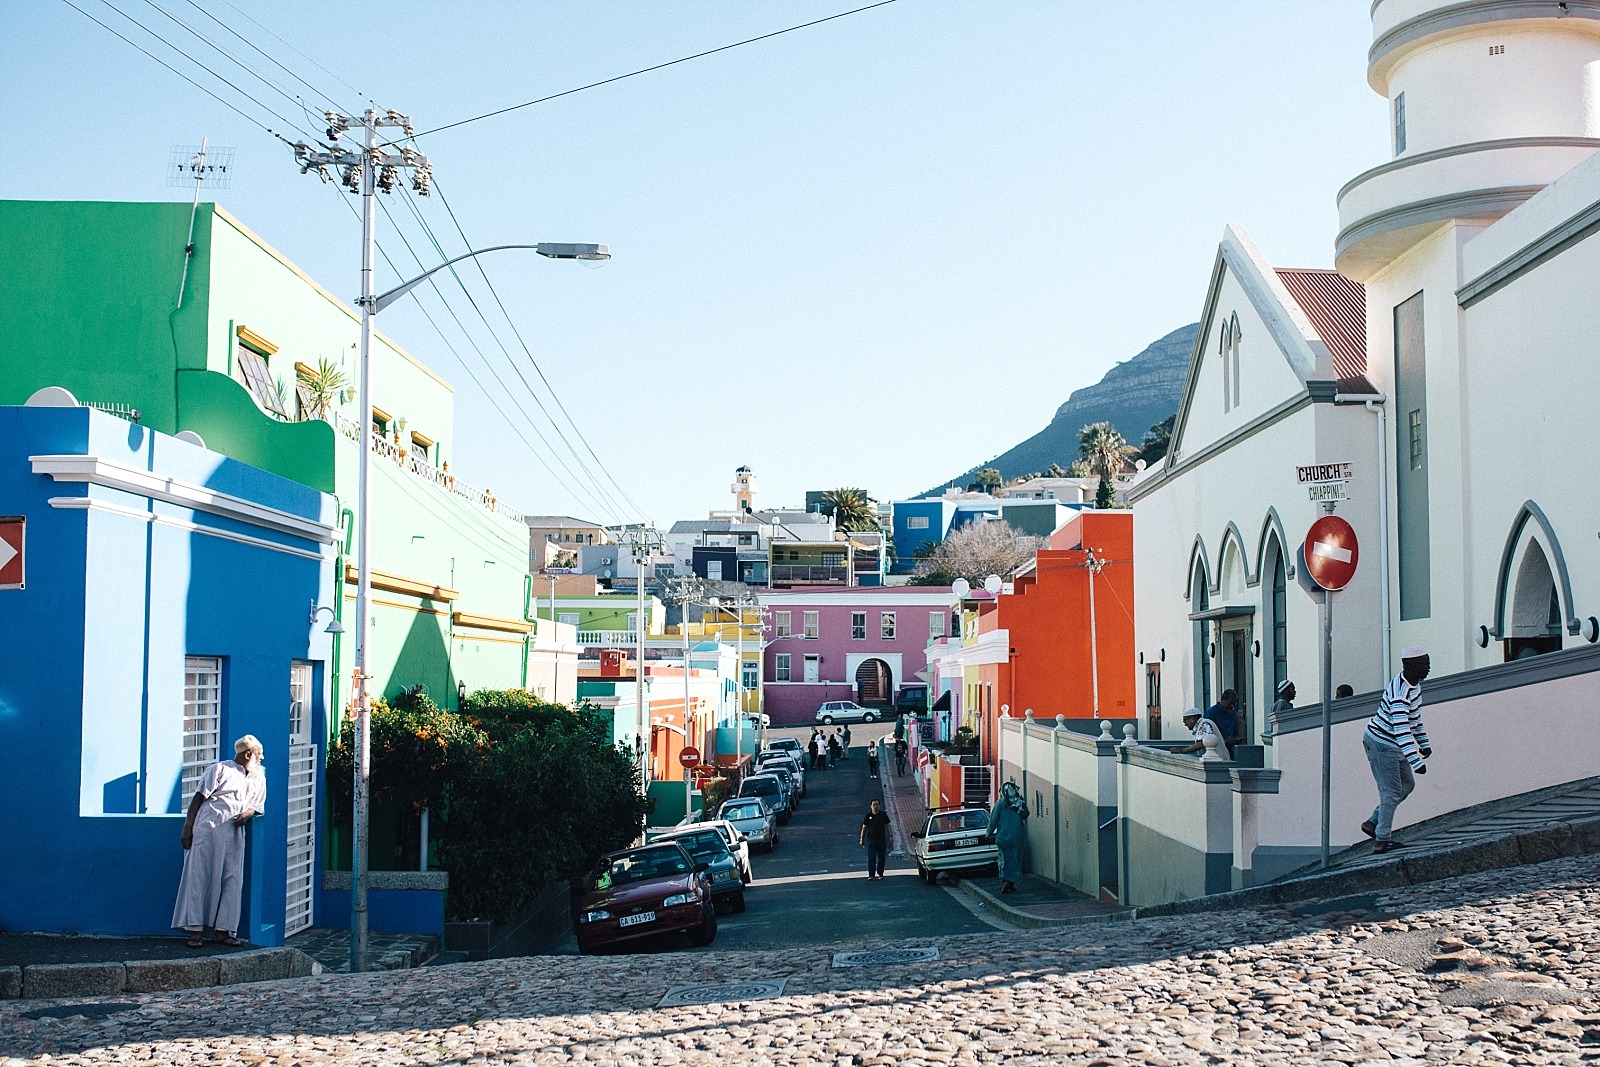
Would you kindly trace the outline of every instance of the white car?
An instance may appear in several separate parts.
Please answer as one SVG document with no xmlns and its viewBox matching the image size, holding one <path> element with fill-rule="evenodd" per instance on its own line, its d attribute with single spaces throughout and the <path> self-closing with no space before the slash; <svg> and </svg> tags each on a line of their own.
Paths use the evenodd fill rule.
<svg viewBox="0 0 1600 1067">
<path fill-rule="evenodd" d="M 723 837 L 738 863 L 743 882 L 748 885 L 753 881 L 753 875 L 747 838 L 732 822 L 724 819 L 703 820 L 699 825 L 716 829 Z"/>
<path fill-rule="evenodd" d="M 815 722 L 824 725 L 855 722 L 868 723 L 878 721 L 885 713 L 877 709 L 865 708 L 851 701 L 830 701 L 822 704 L 817 711 Z"/>
<path fill-rule="evenodd" d="M 796 779 L 801 797 L 807 794 L 806 773 L 799 760 L 788 750 L 769 749 L 757 756 L 757 767 L 761 773 L 769 772 L 771 764 L 776 764 L 789 770 Z"/>
<path fill-rule="evenodd" d="M 975 805 L 930 810 L 923 831 L 915 834 L 914 856 L 920 876 L 930 884 L 936 884 L 940 872 L 999 865 L 999 848 L 988 840 L 989 812 Z"/>
</svg>

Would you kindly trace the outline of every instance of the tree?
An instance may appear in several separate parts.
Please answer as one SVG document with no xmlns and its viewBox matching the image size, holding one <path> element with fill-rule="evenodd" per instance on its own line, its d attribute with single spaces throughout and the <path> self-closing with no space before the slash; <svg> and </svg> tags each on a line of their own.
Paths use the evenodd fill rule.
<svg viewBox="0 0 1600 1067">
<path fill-rule="evenodd" d="M 1127 460 L 1138 451 L 1127 444 L 1119 432 L 1108 421 L 1084 426 L 1079 433 L 1079 447 L 1080 457 L 1100 479 L 1096 497 L 1096 508 L 1112 507 L 1115 500 L 1115 481 Z"/>
<path fill-rule="evenodd" d="M 1069 476 L 1069 471 L 1056 462 L 1052 462 L 1045 470 L 1042 476 L 1046 478 L 1064 478 Z"/>
<path fill-rule="evenodd" d="M 973 480 L 967 487 L 967 491 L 994 493 L 1004 485 L 1004 479 L 999 470 L 993 467 L 987 467 L 977 471 L 974 475 Z"/>
<path fill-rule="evenodd" d="M 918 565 L 909 580 L 912 585 L 946 585 L 958 578 L 964 578 L 976 586 L 992 573 L 1008 579 L 1021 567 L 1032 560 L 1036 551 L 1045 544 L 1043 539 L 1023 534 L 1004 521 L 995 520 L 967 524 L 954 531 L 935 547 Z"/>
<path fill-rule="evenodd" d="M 302 417 L 325 419 L 339 393 L 349 387 L 349 381 L 337 364 L 324 357 L 319 357 L 317 368 L 313 371 L 297 369 L 298 384 L 305 389 L 310 408 Z"/>
<path fill-rule="evenodd" d="M 1153 464 L 1164 458 L 1168 451 L 1175 422 L 1175 414 L 1154 425 L 1146 432 L 1140 446 L 1138 456 L 1148 464 Z"/>
<path fill-rule="evenodd" d="M 822 499 L 822 513 L 834 517 L 836 529 L 848 532 L 867 531 L 876 531 L 880 529 L 875 500 L 863 489 L 842 487 L 824 493 Z"/>
</svg>

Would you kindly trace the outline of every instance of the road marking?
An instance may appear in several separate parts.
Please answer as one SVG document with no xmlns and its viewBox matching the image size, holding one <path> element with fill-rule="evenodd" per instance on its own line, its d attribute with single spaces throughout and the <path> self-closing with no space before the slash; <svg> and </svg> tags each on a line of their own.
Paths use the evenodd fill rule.
<svg viewBox="0 0 1600 1067">
<path fill-rule="evenodd" d="M 826 869 L 810 871 L 804 871 L 798 872 L 798 876 L 805 876 L 827 874 L 830 872 Z"/>
<path fill-rule="evenodd" d="M 1344 563 L 1350 563 L 1353 557 L 1350 550 L 1328 542 L 1317 541 L 1313 543 L 1312 554 L 1317 557 L 1328 558 Z"/>
</svg>

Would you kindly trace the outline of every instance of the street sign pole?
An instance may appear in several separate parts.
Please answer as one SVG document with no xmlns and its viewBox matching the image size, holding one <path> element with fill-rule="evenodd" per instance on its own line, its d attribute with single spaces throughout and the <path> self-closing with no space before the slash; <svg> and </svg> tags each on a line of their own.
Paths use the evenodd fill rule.
<svg viewBox="0 0 1600 1067">
<path fill-rule="evenodd" d="M 1321 806 L 1320 868 L 1328 868 L 1330 856 L 1331 784 L 1331 734 L 1333 593 L 1325 588 L 1322 593 L 1322 613 L 1323 633 L 1321 665 L 1322 684 L 1321 689 L 1322 765 Z"/>
<path fill-rule="evenodd" d="M 1322 757 L 1320 867 L 1328 867 L 1330 852 L 1331 790 L 1331 732 L 1333 617 L 1333 593 L 1345 587 L 1353 579 L 1359 560 L 1359 545 L 1354 529 L 1344 520 L 1332 514 L 1337 502 L 1329 500 L 1322 505 L 1328 513 L 1311 525 L 1302 547 L 1302 559 L 1309 578 L 1321 591 L 1322 625 L 1321 690 Z M 1317 475 L 1325 474 L 1325 468 L 1301 468 Z"/>
</svg>

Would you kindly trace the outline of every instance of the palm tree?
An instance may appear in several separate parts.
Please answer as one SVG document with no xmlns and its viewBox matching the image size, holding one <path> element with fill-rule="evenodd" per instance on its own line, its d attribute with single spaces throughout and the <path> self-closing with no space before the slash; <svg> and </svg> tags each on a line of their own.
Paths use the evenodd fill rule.
<svg viewBox="0 0 1600 1067">
<path fill-rule="evenodd" d="M 298 383 L 305 388 L 309 409 L 302 417 L 326 419 L 337 395 L 349 386 L 349 381 L 338 365 L 324 357 L 319 357 L 317 368 L 313 372 L 297 371 Z"/>
<path fill-rule="evenodd" d="M 875 501 L 864 489 L 846 487 L 824 492 L 822 500 L 822 513 L 833 516 L 837 530 L 849 532 L 864 531 L 876 531 L 880 529 Z"/>
<path fill-rule="evenodd" d="M 1079 434 L 1080 457 L 1100 479 L 1096 500 L 1096 507 L 1109 507 L 1115 502 L 1115 480 L 1120 473 L 1125 462 L 1139 450 L 1127 444 L 1120 433 L 1108 421 L 1082 427 Z"/>
</svg>

